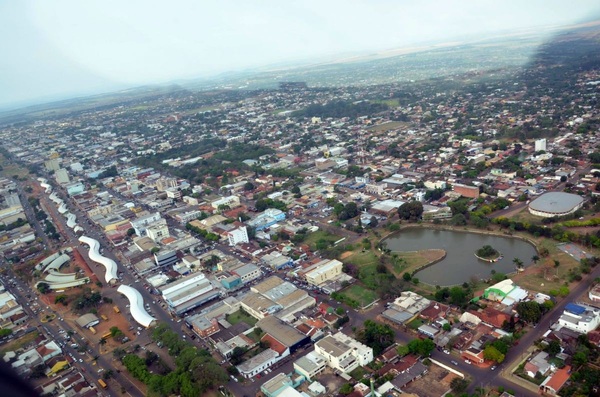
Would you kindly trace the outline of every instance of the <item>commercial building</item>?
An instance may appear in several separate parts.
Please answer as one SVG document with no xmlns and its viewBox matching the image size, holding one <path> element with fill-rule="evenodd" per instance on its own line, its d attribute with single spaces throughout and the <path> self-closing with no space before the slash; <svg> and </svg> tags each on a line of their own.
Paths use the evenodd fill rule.
<svg viewBox="0 0 600 397">
<path fill-rule="evenodd" d="M 248 225 L 255 228 L 256 231 L 260 231 L 265 229 L 275 224 L 280 221 L 285 220 L 286 214 L 280 210 L 273 208 L 269 208 L 252 220 L 248 221 Z"/>
<path fill-rule="evenodd" d="M 55 176 L 57 183 L 62 184 L 67 184 L 71 181 L 70 180 L 67 170 L 63 168 L 60 169 L 59 169 L 55 172 Z"/>
<path fill-rule="evenodd" d="M 162 219 L 160 213 L 156 212 L 136 219 L 131 221 L 130 222 L 131 226 L 135 231 L 136 235 L 140 237 L 146 236 L 146 228 L 152 224 Z"/>
<path fill-rule="evenodd" d="M 212 283 L 201 273 L 196 273 L 182 278 L 159 289 L 170 310 L 177 315 L 181 315 L 188 311 L 193 309 L 209 301 L 221 297 L 221 290 L 214 287 Z"/>
<path fill-rule="evenodd" d="M 243 265 L 236 268 L 232 268 L 231 271 L 234 274 L 240 277 L 242 283 L 247 283 L 252 281 L 258 278 L 263 274 L 259 267 L 251 263 L 248 263 Z"/>
<path fill-rule="evenodd" d="M 299 349 L 308 344 L 311 343 L 310 337 L 302 333 L 292 326 L 273 316 L 263 318 L 257 322 L 256 326 L 263 330 L 268 337 L 277 342 L 285 349 L 289 350 L 289 354 L 292 354 Z M 285 353 L 280 350 L 281 355 Z M 272 348 L 276 348 L 274 345 Z"/>
<path fill-rule="evenodd" d="M 95 314 L 91 313 L 87 313 L 77 318 L 75 321 L 80 328 L 88 328 L 93 326 L 99 324 L 99 319 Z"/>
<path fill-rule="evenodd" d="M 193 315 L 195 316 L 186 317 L 186 323 L 192 326 L 193 331 L 202 338 L 205 338 L 216 333 L 220 330 L 218 322 L 216 318 L 209 319 L 204 315 Z"/>
<path fill-rule="evenodd" d="M 304 274 L 306 281 L 310 284 L 317 286 L 322 284 L 327 281 L 331 280 L 337 277 L 342 274 L 342 270 L 343 264 L 338 260 L 335 259 L 331 260 L 326 260 L 319 262 L 315 268 Z"/>
<path fill-rule="evenodd" d="M 260 373 L 266 369 L 270 367 L 281 359 L 280 355 L 275 351 L 269 348 L 262 352 L 242 363 L 237 366 L 237 368 L 240 374 L 241 375 L 246 378 L 251 378 Z"/>
<path fill-rule="evenodd" d="M 294 314 L 316 304 L 316 300 L 305 291 L 297 288 L 292 284 L 276 276 L 272 276 L 252 287 L 249 293 L 245 295 L 241 302 L 241 306 L 250 314 L 259 320 L 268 316 L 273 315 L 287 321 L 293 320 Z"/>
<path fill-rule="evenodd" d="M 154 257 L 156 265 L 160 267 L 167 266 L 171 266 L 175 264 L 179 260 L 176 254 L 176 251 L 172 250 L 166 250 L 164 251 L 159 251 L 154 254 Z"/>
<path fill-rule="evenodd" d="M 512 305 L 521 301 L 528 296 L 528 292 L 513 283 L 512 279 L 507 279 L 485 289 L 483 295 L 484 298 L 492 301 L 500 302 L 508 306 Z"/>
<path fill-rule="evenodd" d="M 239 206 L 240 205 L 240 201 L 238 196 L 228 196 L 211 202 L 211 206 L 215 209 L 219 209 L 219 207 L 223 208 L 223 206 L 226 206 L 230 208 L 234 208 Z"/>
<path fill-rule="evenodd" d="M 580 333 L 586 334 L 595 329 L 600 325 L 600 309 L 586 305 L 569 303 L 567 304 L 563 313 L 557 322 L 564 327 Z"/>
<path fill-rule="evenodd" d="M 148 226 L 145 231 L 147 236 L 155 242 L 157 243 L 166 238 L 170 237 L 170 235 L 166 220 L 161 218 L 160 220 Z"/>
<path fill-rule="evenodd" d="M 373 349 L 340 332 L 332 335 L 329 335 L 315 343 L 315 352 L 323 357 L 327 362 L 328 366 L 343 373 L 348 373 L 360 366 L 368 365 L 373 359 Z"/>
<path fill-rule="evenodd" d="M 293 365 L 295 371 L 299 374 L 303 376 L 308 380 L 312 380 L 322 372 L 325 368 L 327 364 L 327 360 L 315 352 L 310 352 L 305 356 L 301 357 L 295 361 Z"/>
</svg>

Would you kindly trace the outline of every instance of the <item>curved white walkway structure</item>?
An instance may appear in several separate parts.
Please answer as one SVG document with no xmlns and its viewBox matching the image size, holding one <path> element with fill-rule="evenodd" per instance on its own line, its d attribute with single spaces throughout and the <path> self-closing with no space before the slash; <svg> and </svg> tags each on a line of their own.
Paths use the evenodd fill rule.
<svg viewBox="0 0 600 397">
<path fill-rule="evenodd" d="M 90 259 L 96 262 L 101 264 L 105 267 L 106 271 L 105 276 L 105 281 L 108 283 L 113 284 L 118 281 L 117 268 L 116 262 L 109 258 L 100 255 L 99 251 L 100 245 L 98 241 L 94 239 L 84 236 L 79 237 L 79 241 L 86 244 L 90 247 L 89 251 L 89 255 Z"/>
<path fill-rule="evenodd" d="M 40 186 L 44 188 L 45 189 L 45 193 L 48 194 L 52 192 L 52 186 L 48 184 L 46 179 L 44 178 L 38 178 L 36 179 L 40 182 Z"/>
<path fill-rule="evenodd" d="M 61 214 L 66 214 L 64 213 L 68 212 L 68 208 L 65 203 L 61 200 L 61 204 L 59 208 L 58 207 L 58 212 Z"/>
<path fill-rule="evenodd" d="M 58 205 L 63 202 L 62 199 L 61 199 L 57 196 L 55 192 L 54 191 L 51 195 L 50 193 L 49 199 L 51 200 Z"/>
<path fill-rule="evenodd" d="M 155 318 L 148 314 L 144 307 L 143 297 L 137 289 L 130 287 L 126 285 L 122 285 L 116 290 L 127 297 L 130 303 L 130 310 L 133 318 L 136 322 L 145 327 L 150 327 L 156 320 Z"/>
<path fill-rule="evenodd" d="M 43 269 L 44 272 L 50 272 L 51 270 L 58 271 L 62 265 L 70 260 L 70 256 L 66 254 L 62 254 L 56 258 Z"/>
<path fill-rule="evenodd" d="M 75 215 L 71 213 L 67 213 L 66 215 L 67 219 L 67 226 L 73 229 L 76 225 L 76 215 Z"/>
<path fill-rule="evenodd" d="M 80 225 L 79 227 L 78 225 L 74 227 L 74 232 L 84 231 L 84 230 Z"/>
</svg>

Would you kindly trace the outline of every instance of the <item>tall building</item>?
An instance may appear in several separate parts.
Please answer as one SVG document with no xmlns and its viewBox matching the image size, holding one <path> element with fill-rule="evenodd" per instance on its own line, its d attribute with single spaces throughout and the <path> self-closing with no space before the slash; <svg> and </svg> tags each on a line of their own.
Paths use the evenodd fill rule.
<svg viewBox="0 0 600 397">
<path fill-rule="evenodd" d="M 241 243 L 248 243 L 249 239 L 246 226 L 242 226 L 228 232 L 227 235 L 230 246 L 234 246 Z"/>
<path fill-rule="evenodd" d="M 536 152 L 541 151 L 546 151 L 547 149 L 547 142 L 545 138 L 543 138 L 535 141 L 535 150 Z"/>
</svg>

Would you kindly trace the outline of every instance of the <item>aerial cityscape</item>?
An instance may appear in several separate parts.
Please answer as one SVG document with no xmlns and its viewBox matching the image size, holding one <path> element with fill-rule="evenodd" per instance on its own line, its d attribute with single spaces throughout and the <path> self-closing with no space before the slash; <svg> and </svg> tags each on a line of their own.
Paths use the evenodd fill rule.
<svg viewBox="0 0 600 397">
<path fill-rule="evenodd" d="M 278 59 L 198 79 L 176 74 L 171 81 L 110 88 L 78 95 L 40 90 L 20 97 L 0 111 L 0 349 L 6 371 L 24 382 L 25 390 L 0 389 L 10 396 L 191 396 L 283 397 L 600 396 L 600 197 L 600 20 L 592 18 L 538 29 L 516 29 L 472 40 L 452 40 L 385 51 L 379 49 L 332 58 L 274 66 Z M 49 101 L 38 99 L 47 95 L 64 95 Z"/>
</svg>

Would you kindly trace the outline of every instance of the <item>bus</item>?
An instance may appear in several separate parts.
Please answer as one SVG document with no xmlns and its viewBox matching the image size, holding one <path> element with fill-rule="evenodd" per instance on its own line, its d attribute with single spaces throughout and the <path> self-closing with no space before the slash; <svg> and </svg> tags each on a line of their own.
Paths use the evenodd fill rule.
<svg viewBox="0 0 600 397">
<path fill-rule="evenodd" d="M 99 379 L 98 380 L 98 384 L 104 389 L 108 388 L 107 387 L 107 384 L 103 381 L 105 380 Z"/>
</svg>

